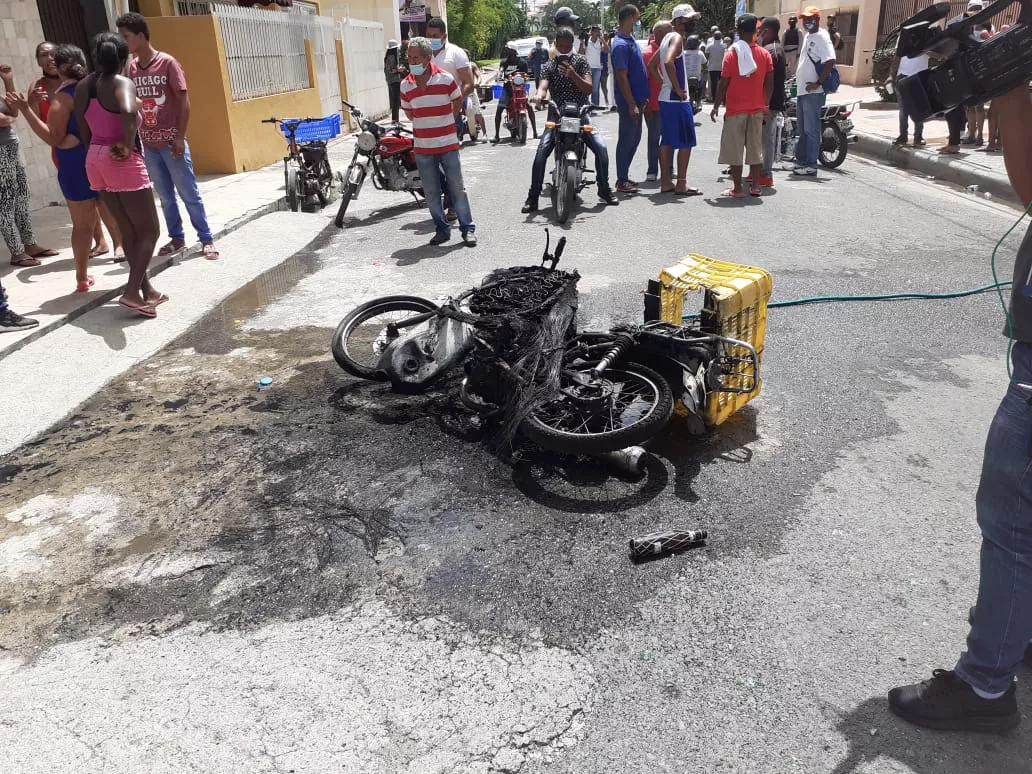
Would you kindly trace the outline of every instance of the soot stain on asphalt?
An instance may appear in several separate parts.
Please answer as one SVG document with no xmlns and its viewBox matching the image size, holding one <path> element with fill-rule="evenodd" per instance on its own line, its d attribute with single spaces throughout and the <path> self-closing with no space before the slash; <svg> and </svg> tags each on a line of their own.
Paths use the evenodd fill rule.
<svg viewBox="0 0 1032 774">
<path fill-rule="evenodd" d="M 847 412 L 831 434 L 780 417 L 775 426 L 785 454 L 754 454 L 763 413 L 805 415 L 798 375 L 783 379 L 715 432 L 690 440 L 675 420 L 657 440 L 643 477 L 625 477 L 582 458 L 556 456 L 523 444 L 504 454 L 491 454 L 487 432 L 456 406 L 453 384 L 419 396 L 394 395 L 384 386 L 344 376 L 328 356 L 329 330 L 303 329 L 286 332 L 231 332 L 206 352 L 183 346 L 201 336 L 193 332 L 156 357 L 136 367 L 50 432 L 0 463 L 7 483 L 0 495 L 5 513 L 43 492 L 68 497 L 95 482 L 131 502 L 123 547 L 109 551 L 78 545 L 83 556 L 68 559 L 92 568 L 83 582 L 34 583 L 0 581 L 0 602 L 9 614 L 0 626 L 0 646 L 19 651 L 98 634 L 115 637 L 163 631 L 197 621 L 218 629 L 257 627 L 270 620 L 318 616 L 371 594 L 415 618 L 443 613 L 478 629 L 519 635 L 538 627 L 552 643 L 583 647 L 614 620 L 632 620 L 640 603 L 673 578 L 703 572 L 712 560 L 731 561 L 740 553 L 776 554 L 805 494 L 844 444 L 893 429 L 870 419 L 883 413 L 868 384 L 854 385 L 832 402 L 852 404 L 869 421 L 859 430 Z M 710 546 L 675 559 L 634 567 L 626 557 L 626 538 L 673 527 L 708 528 Z M 882 389 L 901 388 L 881 373 L 870 375 Z M 273 386 L 258 392 L 257 375 L 272 373 Z"/>
</svg>

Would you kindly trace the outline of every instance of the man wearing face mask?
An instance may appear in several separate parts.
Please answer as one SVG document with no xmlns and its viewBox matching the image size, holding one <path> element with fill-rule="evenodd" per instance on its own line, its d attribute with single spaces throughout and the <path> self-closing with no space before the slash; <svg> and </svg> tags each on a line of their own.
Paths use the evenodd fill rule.
<svg viewBox="0 0 1032 774">
<path fill-rule="evenodd" d="M 430 41 L 433 54 L 433 62 L 440 69 L 450 74 L 459 86 L 462 102 L 462 112 L 464 112 L 469 97 L 475 89 L 475 84 L 469 58 L 463 49 L 448 42 L 447 25 L 443 19 L 433 18 L 427 24 L 427 37 Z M 447 182 L 442 178 L 441 187 L 445 194 L 446 217 L 450 221 L 457 220 L 457 214 L 451 204 Z M 456 133 L 460 131 L 462 124 L 462 117 L 460 113 L 456 118 Z"/>
<path fill-rule="evenodd" d="M 826 30 L 820 29 L 820 10 L 812 6 L 806 8 L 801 15 L 806 35 L 803 41 L 796 75 L 797 89 L 797 119 L 799 127 L 799 138 L 796 151 L 796 164 L 792 174 L 813 177 L 817 176 L 817 162 L 821 139 L 821 109 L 824 99 L 823 84 L 835 65 L 835 51 L 830 37 Z"/>
</svg>

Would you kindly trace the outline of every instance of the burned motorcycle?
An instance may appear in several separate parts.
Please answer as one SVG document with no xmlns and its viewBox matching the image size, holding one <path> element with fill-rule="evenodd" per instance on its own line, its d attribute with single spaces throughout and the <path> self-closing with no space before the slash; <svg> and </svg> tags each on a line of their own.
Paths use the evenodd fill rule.
<svg viewBox="0 0 1032 774">
<path fill-rule="evenodd" d="M 751 341 L 725 335 L 725 328 L 745 325 L 751 337 L 763 336 L 748 308 L 725 320 L 729 296 L 722 287 L 704 287 L 688 276 L 713 270 L 713 276 L 733 276 L 733 264 L 705 265 L 688 256 L 684 277 L 665 269 L 669 282 L 646 296 L 646 323 L 602 332 L 576 333 L 577 273 L 555 269 L 566 242 L 563 237 L 552 256 L 546 247 L 542 265 L 495 270 L 480 285 L 440 305 L 415 296 L 389 296 L 360 305 L 341 321 L 330 344 L 334 358 L 344 370 L 361 378 L 390 382 L 395 392 L 420 392 L 461 367 L 465 373 L 457 394 L 467 409 L 498 420 L 500 441 L 510 442 L 518 432 L 544 448 L 558 452 L 597 455 L 640 444 L 657 435 L 675 410 L 689 418 L 693 432 L 719 423 L 759 392 L 760 349 Z M 690 321 L 660 319 L 679 309 L 685 288 L 705 289 L 704 312 Z M 756 269 L 733 293 L 758 288 L 753 306 L 765 308 L 770 282 L 765 272 Z"/>
</svg>

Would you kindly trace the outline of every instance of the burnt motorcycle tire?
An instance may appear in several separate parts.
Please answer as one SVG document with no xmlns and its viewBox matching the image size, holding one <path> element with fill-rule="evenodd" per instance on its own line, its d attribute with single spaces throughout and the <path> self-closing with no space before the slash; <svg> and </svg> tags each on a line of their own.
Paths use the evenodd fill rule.
<svg viewBox="0 0 1032 774">
<path fill-rule="evenodd" d="M 300 191 L 300 171 L 296 165 L 290 164 L 286 167 L 285 178 L 286 198 L 289 209 L 293 212 L 298 212 L 300 209 L 302 198 Z"/>
<path fill-rule="evenodd" d="M 656 401 L 651 411 L 632 425 L 615 430 L 600 433 L 578 434 L 557 430 L 544 423 L 533 412 L 520 426 L 521 434 L 544 449 L 560 453 L 592 455 L 617 450 L 646 442 L 659 433 L 669 420 L 673 411 L 673 395 L 669 384 L 665 378 L 652 369 L 635 362 L 624 364 L 612 370 L 635 375 L 652 383 L 656 393 Z"/>
<path fill-rule="evenodd" d="M 348 339 L 352 332 L 366 320 L 381 314 L 394 311 L 408 311 L 414 315 L 436 310 L 438 306 L 429 300 L 413 296 L 398 295 L 377 298 L 358 306 L 345 316 L 338 325 L 331 341 L 331 352 L 338 365 L 346 372 L 359 378 L 376 381 L 386 381 L 385 377 L 377 374 L 375 369 L 358 362 L 348 352 Z"/>
<path fill-rule="evenodd" d="M 843 131 L 836 125 L 832 124 L 822 129 L 821 146 L 818 156 L 819 163 L 826 168 L 833 169 L 841 166 L 848 154 L 848 139 Z M 825 146 L 829 131 L 834 134 L 835 142 L 835 148 L 826 150 Z"/>
<path fill-rule="evenodd" d="M 334 220 L 335 226 L 343 230 L 346 211 L 351 201 L 357 193 L 358 186 L 354 183 L 347 183 L 342 191 L 341 198 L 341 202 Z"/>
</svg>

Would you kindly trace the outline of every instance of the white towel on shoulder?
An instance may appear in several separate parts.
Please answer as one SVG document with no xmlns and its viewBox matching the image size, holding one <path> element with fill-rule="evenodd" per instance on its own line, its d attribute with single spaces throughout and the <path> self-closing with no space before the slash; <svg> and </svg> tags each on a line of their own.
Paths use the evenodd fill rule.
<svg viewBox="0 0 1032 774">
<path fill-rule="evenodd" d="M 757 70 L 757 66 L 754 60 L 749 43 L 743 40 L 738 40 L 732 45 L 732 49 L 736 51 L 737 55 L 739 74 L 745 78 Z"/>
</svg>

